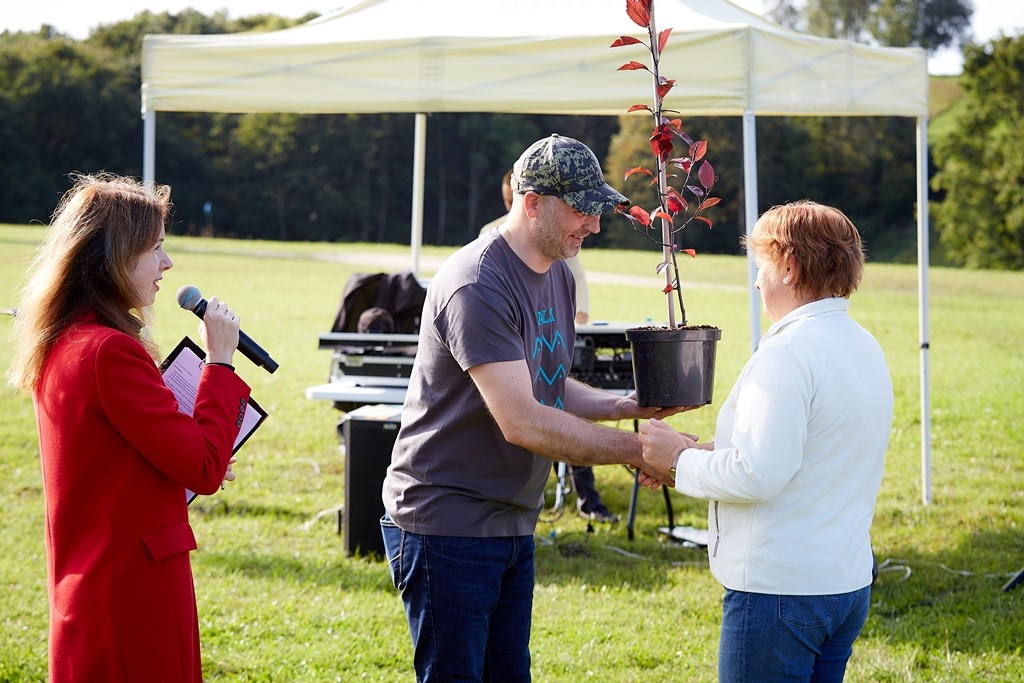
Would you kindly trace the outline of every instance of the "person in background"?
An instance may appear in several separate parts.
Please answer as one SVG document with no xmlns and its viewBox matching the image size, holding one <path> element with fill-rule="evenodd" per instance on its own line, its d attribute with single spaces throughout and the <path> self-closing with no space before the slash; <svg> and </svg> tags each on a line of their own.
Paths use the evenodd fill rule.
<svg viewBox="0 0 1024 683">
<path fill-rule="evenodd" d="M 110 174 L 77 176 L 73 187 L 61 200 L 33 264 L 14 321 L 15 356 L 8 375 L 12 384 L 32 394 L 37 422 L 44 495 L 49 606 L 49 680 L 53 683 L 88 681 L 157 681 L 202 682 L 197 610 L 189 554 L 197 545 L 186 511 L 186 489 L 209 495 L 229 479 L 233 447 L 249 397 L 249 387 L 234 372 L 231 363 L 239 336 L 239 321 L 229 307 L 211 296 L 199 332 L 208 357 L 199 382 L 193 417 L 180 412 L 175 397 L 163 381 L 147 326 L 162 275 L 174 265 L 164 250 L 165 227 L 171 208 L 169 186 L 148 189 L 135 180 Z"/>
<path fill-rule="evenodd" d="M 611 513 L 604 503 L 597 488 L 592 467 L 567 465 L 572 484 L 577 497 L 576 503 L 578 514 L 588 520 L 614 524 L 619 521 L 619 517 Z M 589 319 L 589 291 L 585 272 L 579 254 L 566 259 L 575 280 L 576 304 L 575 323 L 584 325 Z M 513 171 L 510 169 L 503 174 L 501 188 L 506 214 L 484 225 L 480 232 L 481 237 L 504 223 L 512 204 L 511 176 Z M 553 465 L 557 471 L 558 464 Z"/>
<path fill-rule="evenodd" d="M 574 331 L 573 280 L 565 259 L 577 254 L 586 237 L 599 231 L 601 214 L 628 200 L 606 183 L 593 151 L 577 140 L 554 135 L 531 144 L 516 163 L 511 177 L 512 207 L 502 226 L 453 253 L 430 281 L 400 428 L 382 489 L 385 512 L 380 525 L 393 582 L 400 591 L 412 638 L 417 681 L 530 681 L 530 637 L 534 583 L 534 534 L 543 503 L 543 493 L 554 459 L 574 464 L 640 464 L 640 443 L 636 433 L 601 425 L 598 421 L 668 416 L 682 409 L 641 408 L 635 399 L 585 385 L 566 376 L 572 360 Z"/>
<path fill-rule="evenodd" d="M 719 655 L 719 680 L 728 683 L 786 681 L 840 682 L 869 610 L 873 557 L 869 535 L 893 417 L 893 389 L 883 352 L 873 336 L 849 317 L 850 297 L 861 281 L 864 259 L 861 238 L 854 224 L 838 209 L 807 201 L 773 207 L 760 216 L 746 245 L 755 257 L 763 309 L 772 322 L 720 410 L 713 443 L 698 443 L 657 419 L 640 425 L 644 462 L 641 482 L 656 488 L 661 481 L 686 495 L 709 500 L 709 549 L 711 572 L 725 588 Z"/>
</svg>

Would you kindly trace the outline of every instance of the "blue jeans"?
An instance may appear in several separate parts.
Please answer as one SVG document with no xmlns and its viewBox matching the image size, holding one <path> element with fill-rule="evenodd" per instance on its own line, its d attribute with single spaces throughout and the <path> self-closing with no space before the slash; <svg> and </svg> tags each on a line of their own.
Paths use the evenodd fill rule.
<svg viewBox="0 0 1024 683">
<path fill-rule="evenodd" d="M 383 540 L 393 583 L 400 591 L 412 638 L 417 682 L 437 681 L 530 681 L 530 654 L 529 650 L 534 582 L 534 540 L 532 536 L 484 538 L 420 535 L 401 530 L 386 514 L 381 520 Z"/>
<path fill-rule="evenodd" d="M 773 683 L 790 682 L 837 683 L 843 680 L 847 663 L 852 653 L 853 643 L 860 633 L 867 618 L 870 600 L 870 585 L 862 589 L 846 594 L 807 596 L 771 595 L 727 590 L 723 599 L 723 612 L 719 651 L 719 683 Z"/>
</svg>

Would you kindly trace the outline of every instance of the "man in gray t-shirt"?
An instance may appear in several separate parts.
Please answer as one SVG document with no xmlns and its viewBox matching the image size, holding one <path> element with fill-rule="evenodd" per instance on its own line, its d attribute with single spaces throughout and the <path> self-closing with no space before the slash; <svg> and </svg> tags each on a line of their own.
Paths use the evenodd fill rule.
<svg viewBox="0 0 1024 683">
<path fill-rule="evenodd" d="M 577 497 L 576 505 L 580 516 L 592 521 L 618 523 L 618 517 L 612 514 L 605 505 L 596 486 L 594 472 L 591 466 L 567 466 L 573 489 Z M 589 320 L 589 290 L 584 269 L 579 254 L 565 259 L 575 279 L 575 290 L 576 302 L 574 319 L 577 325 L 584 324 Z M 488 223 L 481 228 L 480 236 L 496 230 L 506 219 L 507 213 L 511 208 L 512 204 L 511 174 L 513 169 L 509 169 L 502 177 L 500 188 L 506 214 Z M 561 465 L 554 463 L 556 469 Z"/>
<path fill-rule="evenodd" d="M 577 140 L 553 135 L 531 145 L 516 162 L 512 176 L 513 204 L 503 226 L 458 250 L 429 282 L 417 350 L 391 464 L 382 488 L 386 514 L 380 523 L 394 584 L 400 589 L 413 641 L 417 680 L 483 680 L 484 671 L 501 672 L 503 680 L 530 680 L 529 642 L 534 576 L 533 536 L 553 459 L 575 464 L 641 464 L 641 451 L 636 433 L 600 425 L 597 421 L 668 416 L 682 409 L 641 408 L 632 396 L 624 397 L 567 378 L 572 359 L 575 305 L 573 280 L 565 259 L 577 255 L 585 237 L 599 231 L 601 214 L 629 201 L 606 183 L 594 153 Z"/>
</svg>

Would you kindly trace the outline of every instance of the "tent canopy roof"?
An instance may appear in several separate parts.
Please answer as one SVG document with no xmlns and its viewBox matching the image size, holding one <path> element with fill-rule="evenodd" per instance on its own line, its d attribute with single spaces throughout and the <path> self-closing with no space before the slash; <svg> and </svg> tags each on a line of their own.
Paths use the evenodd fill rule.
<svg viewBox="0 0 1024 683">
<path fill-rule="evenodd" d="M 610 49 L 611 42 L 623 34 L 645 39 L 644 31 L 626 16 L 624 0 L 361 0 L 306 24 L 274 32 L 215 35 L 149 35 L 143 40 L 142 111 L 353 113 L 412 112 L 489 112 L 616 115 L 651 99 L 650 75 L 617 70 L 630 59 L 650 65 L 650 54 L 640 45 Z M 673 29 L 661 62 L 661 74 L 678 82 L 665 104 L 684 115 L 810 115 L 855 116 L 872 115 L 927 116 L 928 83 L 926 53 L 920 48 L 881 48 L 803 35 L 780 27 L 725 0 L 655 0 L 657 29 Z"/>
</svg>

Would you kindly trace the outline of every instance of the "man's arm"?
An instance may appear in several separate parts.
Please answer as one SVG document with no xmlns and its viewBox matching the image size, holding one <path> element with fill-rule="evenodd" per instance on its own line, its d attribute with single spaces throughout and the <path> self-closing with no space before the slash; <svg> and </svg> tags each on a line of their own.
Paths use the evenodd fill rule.
<svg viewBox="0 0 1024 683">
<path fill-rule="evenodd" d="M 591 386 L 568 377 L 565 388 L 565 397 L 566 411 L 586 420 L 611 420 L 632 419 L 638 407 L 633 395 L 625 396 Z"/>
<path fill-rule="evenodd" d="M 702 406 L 670 407 L 671 408 L 642 407 L 637 404 L 635 392 L 623 395 L 591 386 L 568 377 L 566 384 L 566 411 L 586 420 L 600 420 L 643 419 L 654 418 L 661 419 L 676 414 L 700 408 Z"/>
<path fill-rule="evenodd" d="M 526 361 L 518 360 L 484 364 L 470 368 L 469 372 L 505 439 L 510 442 L 543 456 L 577 465 L 624 464 L 638 467 L 642 462 L 639 438 L 634 432 L 612 428 L 587 421 L 593 419 L 641 419 L 679 412 L 680 409 L 641 408 L 633 399 L 603 392 L 569 380 L 567 384 L 566 399 L 575 411 L 582 410 L 581 417 L 539 403 L 532 394 L 532 378 Z"/>
</svg>

